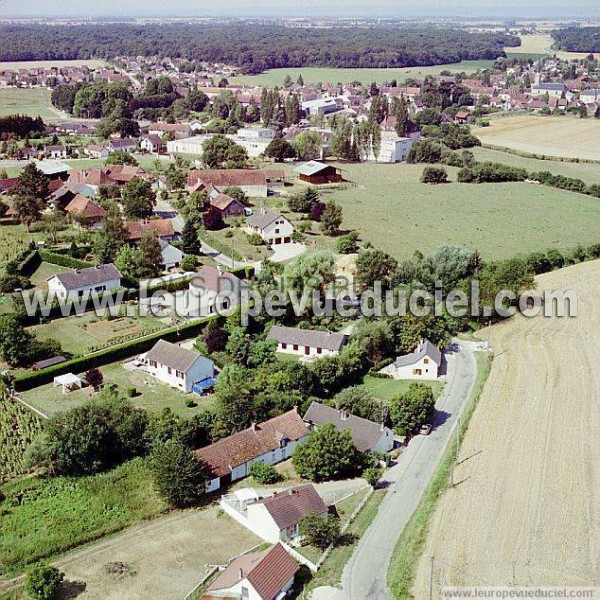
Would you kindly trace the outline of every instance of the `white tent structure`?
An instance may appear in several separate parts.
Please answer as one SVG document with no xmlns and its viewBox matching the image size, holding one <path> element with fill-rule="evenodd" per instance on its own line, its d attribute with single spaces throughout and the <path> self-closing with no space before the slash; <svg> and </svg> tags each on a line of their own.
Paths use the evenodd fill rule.
<svg viewBox="0 0 600 600">
<path fill-rule="evenodd" d="M 65 394 L 71 391 L 83 388 L 83 383 L 81 379 L 72 373 L 68 373 L 63 375 L 55 377 L 53 381 L 53 386 L 56 387 L 62 386 L 62 393 Z"/>
</svg>

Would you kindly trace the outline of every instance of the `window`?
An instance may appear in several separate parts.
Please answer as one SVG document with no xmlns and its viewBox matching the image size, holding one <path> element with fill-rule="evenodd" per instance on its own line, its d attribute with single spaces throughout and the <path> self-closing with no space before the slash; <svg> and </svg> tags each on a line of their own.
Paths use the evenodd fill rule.
<svg viewBox="0 0 600 600">
<path fill-rule="evenodd" d="M 184 373 L 180 371 L 176 371 L 176 376 L 181 379 L 185 378 L 184 377 Z"/>
<path fill-rule="evenodd" d="M 248 599 L 249 597 L 249 591 L 247 587 L 243 586 L 241 588 L 241 595 L 242 599 Z"/>
<path fill-rule="evenodd" d="M 420 375 L 418 376 L 422 375 L 422 370 L 420 369 L 413 369 L 413 375 Z"/>
<path fill-rule="evenodd" d="M 282 350 L 283 349 L 287 349 L 287 343 L 281 343 Z"/>
<path fill-rule="evenodd" d="M 423 362 L 425 363 L 423 364 L 429 364 L 429 360 L 428 358 L 424 358 Z"/>
<path fill-rule="evenodd" d="M 298 344 L 294 344 L 293 346 L 293 350 L 296 351 L 297 351 L 299 347 L 298 348 Z"/>
<path fill-rule="evenodd" d="M 322 348 L 318 347 L 316 350 L 317 354 L 320 354 L 318 355 L 322 354 Z"/>
<path fill-rule="evenodd" d="M 149 361 L 150 366 L 156 368 L 157 366 L 157 365 L 156 361 L 152 360 Z"/>
<path fill-rule="evenodd" d="M 172 368 L 170 367 L 168 367 L 168 374 L 171 375 L 172 373 Z"/>
<path fill-rule="evenodd" d="M 274 233 L 277 234 L 279 234 L 279 229 L 277 229 L 279 228 L 275 229 Z"/>
</svg>

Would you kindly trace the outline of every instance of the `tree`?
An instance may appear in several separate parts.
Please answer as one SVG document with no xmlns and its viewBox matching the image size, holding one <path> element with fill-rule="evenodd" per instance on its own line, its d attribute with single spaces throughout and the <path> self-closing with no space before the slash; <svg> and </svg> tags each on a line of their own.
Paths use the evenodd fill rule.
<svg viewBox="0 0 600 600">
<path fill-rule="evenodd" d="M 99 389 L 103 382 L 103 375 L 99 368 L 90 368 L 85 374 L 85 379 L 90 386 L 96 391 Z"/>
<path fill-rule="evenodd" d="M 252 418 L 251 408 L 252 404 L 246 370 L 238 365 L 228 365 L 222 371 L 215 385 L 216 404 L 218 431 L 224 435 L 229 435 L 250 425 Z"/>
<path fill-rule="evenodd" d="M 35 600 L 53 600 L 58 597 L 59 590 L 64 579 L 64 574 L 55 567 L 44 564 L 38 564 L 28 571 L 25 578 L 25 589 L 29 597 Z"/>
<path fill-rule="evenodd" d="M 377 484 L 379 481 L 383 473 L 383 469 L 376 467 L 372 467 L 364 470 L 362 476 L 371 487 L 376 488 Z"/>
<path fill-rule="evenodd" d="M 325 208 L 321 216 L 321 229 L 326 235 L 333 236 L 338 234 L 340 226 L 343 220 L 343 214 L 342 207 L 333 200 L 330 200 L 325 203 Z"/>
<path fill-rule="evenodd" d="M 332 515 L 327 515 L 324 517 L 320 514 L 316 512 L 312 512 L 301 518 L 299 525 L 299 533 L 307 540 L 309 544 L 318 548 L 323 551 L 340 536 L 340 522 L 339 517 Z"/>
<path fill-rule="evenodd" d="M 446 169 L 439 167 L 425 167 L 422 174 L 421 179 L 422 183 L 435 184 L 448 183 L 448 175 Z"/>
<path fill-rule="evenodd" d="M 124 151 L 120 150 L 111 153 L 105 160 L 105 165 L 122 165 L 139 166 L 139 163 L 131 153 Z"/>
<path fill-rule="evenodd" d="M 184 224 L 181 234 L 181 249 L 185 254 L 196 255 L 201 255 L 201 246 L 196 223 L 189 219 L 187 219 Z"/>
<path fill-rule="evenodd" d="M 264 485 L 274 484 L 282 480 L 282 476 L 277 471 L 271 464 L 260 462 L 254 462 L 250 468 L 250 474 L 256 483 Z"/>
<path fill-rule="evenodd" d="M 380 281 L 384 288 L 389 285 L 393 274 L 398 266 L 397 260 L 384 252 L 377 250 L 366 250 L 359 253 L 356 263 L 355 270 L 355 282 L 359 287 L 362 290 L 372 287 L 376 281 Z"/>
<path fill-rule="evenodd" d="M 311 187 L 291 195 L 288 200 L 289 209 L 295 212 L 306 213 L 310 214 L 315 204 L 319 202 L 320 192 L 316 189 Z"/>
<path fill-rule="evenodd" d="M 112 263 L 120 249 L 126 245 L 128 240 L 128 234 L 117 206 L 113 204 L 109 207 L 107 215 L 103 219 L 101 226 L 95 238 L 95 251 L 98 261 L 102 264 Z"/>
<path fill-rule="evenodd" d="M 26 227 L 28 232 L 32 223 L 39 220 L 42 211 L 46 206 L 46 201 L 49 195 L 49 179 L 38 169 L 34 163 L 29 163 L 24 168 L 18 178 L 18 183 L 12 191 L 14 197 L 13 202 L 13 206 L 20 220 Z"/>
<path fill-rule="evenodd" d="M 161 270 L 162 258 L 162 253 L 158 236 L 154 230 L 148 230 L 143 233 L 138 246 L 139 255 L 138 260 L 137 271 L 140 277 L 153 277 L 159 274 Z"/>
<path fill-rule="evenodd" d="M 286 159 L 290 159 L 295 158 L 296 154 L 295 150 L 289 142 L 280 138 L 276 138 L 271 141 L 267 147 L 264 153 L 266 157 L 274 159 L 277 162 L 282 162 Z"/>
<path fill-rule="evenodd" d="M 359 247 L 358 243 L 359 235 L 356 231 L 352 231 L 338 238 L 336 242 L 336 249 L 338 253 L 343 254 L 350 254 L 358 252 Z"/>
<path fill-rule="evenodd" d="M 203 142 L 203 148 L 202 159 L 205 165 L 210 168 L 242 168 L 246 166 L 248 157 L 246 151 L 232 140 L 222 135 L 216 135 Z"/>
<path fill-rule="evenodd" d="M 209 231 L 219 230 L 225 227 L 225 224 L 222 215 L 220 211 L 214 207 L 212 207 L 202 216 L 204 228 Z"/>
<path fill-rule="evenodd" d="M 176 439 L 171 439 L 157 445 L 151 456 L 150 464 L 153 476 L 154 483 L 159 492 L 173 507 L 182 508 L 195 504 L 204 496 L 206 483 L 208 479 L 208 469 L 192 452 Z"/>
<path fill-rule="evenodd" d="M 156 202 L 156 195 L 149 181 L 136 177 L 126 183 L 121 192 L 121 199 L 124 211 L 126 217 L 132 219 L 146 219 L 152 216 Z"/>
<path fill-rule="evenodd" d="M 344 389 L 334 396 L 333 403 L 338 410 L 344 410 L 356 416 L 376 422 L 382 421 L 383 413 L 383 408 L 380 402 L 376 400 L 363 388 L 359 386 L 353 386 Z"/>
<path fill-rule="evenodd" d="M 352 440 L 350 430 L 338 431 L 333 424 L 328 423 L 312 431 L 304 442 L 295 447 L 292 457 L 294 467 L 298 475 L 312 481 L 319 481 L 337 479 L 352 476 L 360 467 L 362 459 Z"/>
<path fill-rule="evenodd" d="M 311 294 L 313 291 L 317 291 L 321 300 L 325 297 L 327 289 L 335 280 L 335 261 L 334 257 L 331 253 L 324 251 L 318 251 L 311 253 L 306 253 L 299 256 L 286 265 L 283 272 L 283 280 L 285 289 L 289 291 L 294 291 L 298 298 L 301 298 L 304 293 Z"/>
<path fill-rule="evenodd" d="M 396 430 L 410 437 L 416 430 L 433 416 L 435 404 L 435 400 L 432 389 L 427 385 L 420 383 L 411 383 L 407 391 L 403 393 L 393 396 L 390 400 L 390 418 L 393 425 Z"/>
<path fill-rule="evenodd" d="M 213 329 L 208 329 L 204 337 L 204 341 L 206 344 L 207 349 L 210 354 L 223 351 L 226 347 L 229 335 L 224 329 L 217 327 Z"/>
<path fill-rule="evenodd" d="M 321 150 L 323 143 L 322 139 L 319 133 L 315 131 L 304 131 L 297 136 L 294 142 L 294 148 L 298 158 L 305 160 L 310 160 L 319 158 L 321 154 Z"/>
<path fill-rule="evenodd" d="M 58 232 L 66 229 L 66 221 L 64 213 L 57 207 L 56 208 L 42 215 L 41 222 L 42 229 L 50 236 L 52 243 L 56 244 L 58 241 Z"/>
<path fill-rule="evenodd" d="M 172 163 L 167 171 L 166 179 L 167 185 L 170 190 L 180 190 L 184 189 L 187 182 L 187 178 L 184 171 L 177 168 Z"/>
<path fill-rule="evenodd" d="M 22 366 L 26 364 L 30 361 L 31 353 L 31 347 L 35 340 L 35 336 L 23 327 L 15 313 L 10 313 L 0 317 L 0 353 L 5 361 L 12 367 Z"/>
<path fill-rule="evenodd" d="M 293 81 L 291 76 L 288 73 L 285 77 L 284 82 L 284 88 L 287 88 L 293 85 Z"/>
</svg>

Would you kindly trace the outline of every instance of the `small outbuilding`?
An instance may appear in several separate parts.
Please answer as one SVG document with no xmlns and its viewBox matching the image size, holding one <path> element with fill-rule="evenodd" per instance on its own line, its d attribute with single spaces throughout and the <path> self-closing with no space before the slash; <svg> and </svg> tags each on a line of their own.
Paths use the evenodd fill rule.
<svg viewBox="0 0 600 600">
<path fill-rule="evenodd" d="M 62 386 L 62 393 L 64 394 L 83 388 L 83 382 L 79 377 L 72 373 L 66 373 L 68 374 L 61 375 L 54 378 L 53 383 L 53 387 L 58 387 Z"/>
<path fill-rule="evenodd" d="M 340 168 L 313 160 L 307 162 L 293 170 L 298 174 L 298 178 L 302 181 L 316 185 L 339 183 L 343 181 L 342 172 Z"/>
</svg>

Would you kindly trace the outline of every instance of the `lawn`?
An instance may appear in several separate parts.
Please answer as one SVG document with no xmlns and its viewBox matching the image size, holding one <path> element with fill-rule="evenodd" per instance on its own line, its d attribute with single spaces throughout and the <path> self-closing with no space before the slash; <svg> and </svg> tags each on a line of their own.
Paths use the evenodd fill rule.
<svg viewBox="0 0 600 600">
<path fill-rule="evenodd" d="M 548 187 L 521 183 L 489 184 L 449 184 L 434 186 L 423 184 L 419 180 L 425 165 L 360 163 L 356 164 L 341 164 L 344 176 L 350 183 L 337 190 L 324 190 L 323 200 L 333 199 L 342 206 L 344 213 L 343 230 L 358 230 L 363 242 L 368 242 L 402 260 L 410 258 L 416 250 L 426 253 L 443 244 L 458 244 L 478 250 L 485 259 L 501 259 L 553 246 L 566 249 L 578 243 L 588 245 L 598 242 L 597 224 L 600 220 L 600 203 L 590 197 Z M 331 247 L 334 241 L 319 234 L 307 239 L 317 247 Z M 450 177 L 455 180 L 457 168 L 446 167 Z M 293 165 L 285 165 L 291 178 Z"/>
<path fill-rule="evenodd" d="M 395 79 L 400 84 L 409 78 L 423 79 L 428 75 L 438 75 L 443 71 L 454 73 L 464 72 L 470 74 L 480 69 L 491 68 L 494 61 L 484 60 L 474 60 L 450 64 L 404 68 L 375 69 L 361 68 L 341 68 L 315 67 L 273 69 L 257 75 L 244 75 L 231 78 L 230 83 L 246 84 L 250 86 L 283 87 L 285 78 L 288 74 L 295 83 L 301 73 L 305 84 L 310 84 L 324 82 L 337 84 L 359 81 L 366 85 L 374 81 L 380 84 Z"/>
<path fill-rule="evenodd" d="M 540 171 L 548 171 L 554 174 L 575 178 L 580 178 L 588 184 L 600 184 L 600 165 L 592 163 L 563 161 L 557 160 L 542 160 L 522 157 L 511 153 L 480 147 L 471 149 L 477 161 L 488 161 L 500 163 L 519 168 L 524 168 L 531 172 Z"/>
<path fill-rule="evenodd" d="M 490 127 L 473 128 L 472 132 L 484 143 L 513 149 L 518 151 L 553 157 L 564 157 L 596 160 L 600 160 L 600 120 L 594 119 L 583 119 L 573 116 L 564 116 L 554 117 L 530 114 L 500 116 L 489 119 Z"/>
<path fill-rule="evenodd" d="M 70 271 L 72 269 L 52 264 L 43 261 L 30 279 L 34 287 L 42 290 L 47 291 L 47 279 L 59 273 Z"/>
<path fill-rule="evenodd" d="M 144 459 L 137 459 L 104 474 L 79 478 L 59 477 L 47 479 L 32 478 L 13 484 L 2 486 L 1 491 L 7 498 L 2 504 L 2 527 L 0 531 L 0 575 L 8 575 L 17 573 L 33 562 L 43 558 L 49 558 L 83 543 L 93 540 L 164 512 L 168 508 L 154 490 L 149 470 Z"/>
<path fill-rule="evenodd" d="M 184 418 L 188 418 L 212 405 L 215 397 L 211 395 L 201 397 L 195 394 L 186 394 L 161 382 L 150 375 L 141 371 L 125 369 L 121 361 L 104 366 L 100 369 L 104 377 L 104 382 L 117 385 L 123 395 L 128 388 L 135 387 L 138 395 L 130 399 L 134 405 L 152 412 L 158 412 L 168 407 L 176 414 Z M 86 388 L 63 395 L 60 387 L 55 387 L 50 383 L 28 391 L 21 394 L 23 400 L 50 417 L 59 412 L 81 405 L 93 395 L 91 388 Z M 188 408 L 184 402 L 190 398 L 198 405 Z"/>
<path fill-rule="evenodd" d="M 232 256 L 232 247 L 234 258 L 237 262 L 242 256 L 251 261 L 257 261 L 265 259 L 272 254 L 268 246 L 264 245 L 255 246 L 249 243 L 246 231 L 238 227 L 228 227 L 224 229 L 216 231 L 211 231 L 208 236 L 205 233 L 200 236 L 205 238 L 207 243 L 214 246 L 214 249 L 220 251 L 230 258 Z M 215 239 L 218 244 L 213 244 Z"/>
<path fill-rule="evenodd" d="M 118 343 L 124 336 L 142 335 L 149 330 L 165 326 L 168 324 L 151 315 L 143 318 L 131 317 L 118 317 L 111 320 L 97 316 L 91 311 L 81 316 L 73 316 L 56 319 L 44 324 L 36 325 L 31 328 L 40 339 L 60 339 L 63 350 L 74 355 L 80 355 L 90 351 L 92 347 L 95 347 Z"/>
<path fill-rule="evenodd" d="M 34 117 L 40 116 L 45 120 L 54 120 L 58 118 L 58 112 L 52 106 L 50 100 L 51 92 L 45 88 L 26 88 L 22 89 L 14 88 L 2 88 L 0 91 L 0 117 L 9 115 L 18 114 Z"/>
<path fill-rule="evenodd" d="M 375 397 L 383 401 L 388 401 L 395 395 L 406 392 L 411 384 L 416 382 L 413 380 L 398 380 L 387 378 L 382 378 L 365 376 L 363 380 L 362 387 Z M 443 389 L 443 382 L 439 381 L 419 381 L 432 388 L 435 397 L 437 398 Z"/>
</svg>

